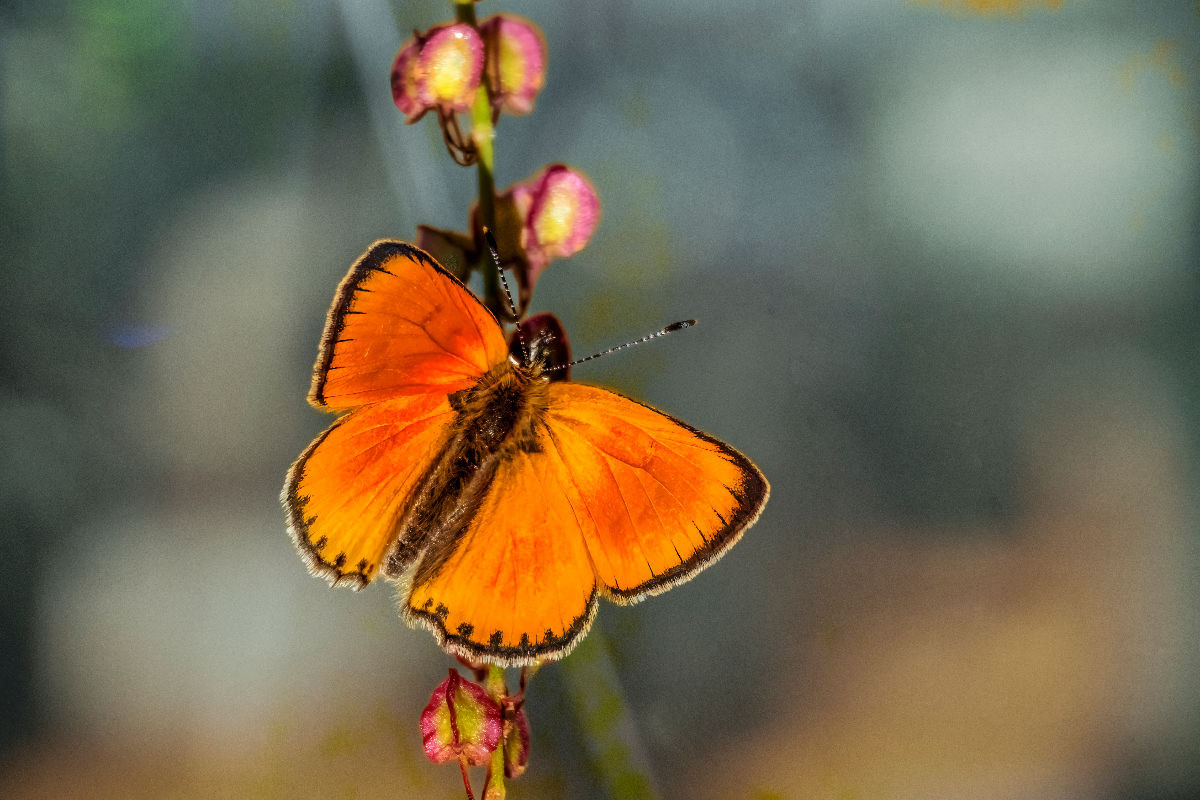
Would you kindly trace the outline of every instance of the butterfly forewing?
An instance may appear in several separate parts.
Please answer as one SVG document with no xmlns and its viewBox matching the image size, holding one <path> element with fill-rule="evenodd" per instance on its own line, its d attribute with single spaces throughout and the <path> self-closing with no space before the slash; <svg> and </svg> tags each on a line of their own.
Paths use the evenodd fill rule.
<svg viewBox="0 0 1200 800">
<path fill-rule="evenodd" d="M 381 241 L 374 244 L 351 269 L 338 288 L 327 322 L 308 400 L 316 406 L 331 409 L 347 409 L 398 396 L 429 393 L 447 394 L 473 385 L 490 368 L 508 357 L 507 343 L 494 316 L 454 277 L 423 251 L 401 242 Z"/>
<path fill-rule="evenodd" d="M 605 389 L 572 383 L 556 383 L 551 386 L 547 426 L 552 444 L 572 482 L 572 501 L 578 512 L 593 523 L 584 527 L 588 551 L 606 595 L 619 602 L 631 602 L 683 582 L 724 553 L 756 519 L 770 492 L 765 478 L 749 460 L 729 446 L 658 411 Z"/>
</svg>

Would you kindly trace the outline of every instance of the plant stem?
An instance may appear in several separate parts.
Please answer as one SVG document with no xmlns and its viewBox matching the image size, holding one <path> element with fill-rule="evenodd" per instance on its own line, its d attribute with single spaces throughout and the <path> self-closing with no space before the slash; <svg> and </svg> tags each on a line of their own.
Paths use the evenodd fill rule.
<svg viewBox="0 0 1200 800">
<path fill-rule="evenodd" d="M 492 752 L 488 770 L 488 775 L 483 792 L 483 800 L 503 800 L 506 796 L 506 788 L 504 783 L 505 769 L 505 759 L 503 733 L 498 747 Z M 491 698 L 503 709 L 507 690 L 503 668 L 495 665 L 488 665 L 488 673 L 485 683 L 485 688 Z"/>
<path fill-rule="evenodd" d="M 492 121 L 492 111 L 486 70 L 471 107 L 471 139 L 476 149 L 477 161 L 479 225 L 495 230 L 494 141 L 495 131 Z M 485 267 L 482 271 L 484 280 L 484 302 L 495 311 L 502 309 L 497 270 Z M 473 0 L 455 0 L 456 20 L 477 29 L 477 24 Z M 478 236 L 482 235 L 480 231 L 473 231 Z"/>
<path fill-rule="evenodd" d="M 467 797 L 467 800 L 475 800 L 470 784 L 465 756 L 459 756 L 459 765 Z"/>
<path fill-rule="evenodd" d="M 594 628 L 560 667 L 565 686 L 588 749 L 589 760 L 598 777 L 603 796 L 617 800 L 655 800 L 659 795 L 646 752 L 633 718 L 628 709 L 618 675 L 603 631 Z"/>
</svg>

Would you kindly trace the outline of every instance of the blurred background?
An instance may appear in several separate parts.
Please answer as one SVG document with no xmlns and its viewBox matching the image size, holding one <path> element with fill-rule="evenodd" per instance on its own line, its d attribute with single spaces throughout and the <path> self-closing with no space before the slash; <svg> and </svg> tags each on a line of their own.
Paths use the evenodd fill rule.
<svg viewBox="0 0 1200 800">
<path fill-rule="evenodd" d="M 695 315 L 698 329 L 579 368 L 574 377 L 626 391 L 734 444 L 759 463 L 774 489 L 762 520 L 724 560 L 686 585 L 632 608 L 604 605 L 585 648 L 531 683 L 532 763 L 511 798 L 638 796 L 648 786 L 665 798 L 1049 798 L 1156 799 L 1200 797 L 1200 551 L 1197 454 L 1200 427 L 1199 5 L 1131 0 L 824 0 L 573 4 L 484 0 L 478 13 L 521 12 L 547 33 L 549 78 L 532 116 L 502 119 L 496 147 L 500 188 L 561 160 L 591 175 L 605 207 L 593 244 L 541 277 L 533 306 L 561 316 L 577 351 L 591 352 Z M 288 464 L 329 421 L 304 403 L 325 312 L 341 275 L 375 238 L 414 238 L 417 223 L 464 229 L 476 176 L 450 163 L 431 120 L 406 128 L 387 88 L 391 60 L 404 37 L 453 15 L 448 2 L 371 0 L 10 0 L 0 10 L 0 276 L 0 797 L 462 797 L 457 771 L 425 761 L 416 719 L 451 660 L 397 617 L 386 582 L 353 594 L 308 576 L 288 539 L 277 496 Z M 604 780 L 614 762 L 637 772 L 615 788 Z"/>
</svg>

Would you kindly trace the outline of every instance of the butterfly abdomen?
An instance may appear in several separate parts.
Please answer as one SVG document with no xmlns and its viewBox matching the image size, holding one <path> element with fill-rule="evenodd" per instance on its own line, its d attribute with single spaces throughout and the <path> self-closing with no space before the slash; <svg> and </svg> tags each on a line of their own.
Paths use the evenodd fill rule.
<svg viewBox="0 0 1200 800">
<path fill-rule="evenodd" d="M 536 432 L 546 414 L 549 382 L 536 371 L 525 369 L 511 361 L 494 366 L 475 386 L 449 396 L 451 407 L 456 411 L 455 434 L 441 459 L 428 470 L 411 511 L 401 525 L 401 534 L 385 566 L 385 575 L 399 579 L 420 558 L 420 574 L 414 577 L 418 583 L 435 573 L 450 554 L 476 514 L 499 464 L 514 451 L 535 452 L 540 448 Z"/>
</svg>

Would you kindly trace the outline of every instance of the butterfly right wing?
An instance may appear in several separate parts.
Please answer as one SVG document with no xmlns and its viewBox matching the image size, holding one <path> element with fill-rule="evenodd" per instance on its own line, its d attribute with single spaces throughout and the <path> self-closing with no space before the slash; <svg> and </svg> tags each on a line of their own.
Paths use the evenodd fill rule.
<svg viewBox="0 0 1200 800">
<path fill-rule="evenodd" d="M 344 415 L 308 446 L 289 470 L 281 498 L 286 509 L 291 537 L 312 572 L 325 578 L 333 585 L 365 586 L 374 577 L 395 542 L 403 516 L 427 474 L 442 455 L 454 433 L 456 414 L 445 395 L 426 394 L 394 398 L 366 406 Z"/>
<path fill-rule="evenodd" d="M 747 458 L 729 446 L 662 413 L 610 391 L 568 382 L 550 384 L 548 407 L 534 442 L 510 452 L 499 464 L 480 503 L 447 548 L 425 550 L 400 595 L 406 618 L 430 629 L 444 648 L 474 661 L 516 666 L 562 657 L 583 637 L 592 621 L 599 594 L 621 603 L 633 602 L 686 580 L 725 553 L 757 518 L 770 492 L 765 478 Z"/>
</svg>

